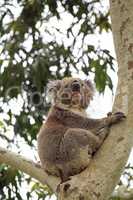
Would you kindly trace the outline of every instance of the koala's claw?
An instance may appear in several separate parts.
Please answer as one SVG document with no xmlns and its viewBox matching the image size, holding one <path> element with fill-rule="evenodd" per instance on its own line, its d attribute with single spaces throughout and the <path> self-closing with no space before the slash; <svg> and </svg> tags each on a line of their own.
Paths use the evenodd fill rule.
<svg viewBox="0 0 133 200">
<path fill-rule="evenodd" d="M 125 114 L 121 112 L 118 112 L 112 113 L 111 112 L 107 114 L 108 120 L 109 125 L 111 125 L 119 122 L 125 119 L 126 118 Z"/>
<path fill-rule="evenodd" d="M 108 112 L 107 115 L 108 117 L 112 115 L 112 112 Z"/>
<path fill-rule="evenodd" d="M 116 123 L 125 119 L 126 117 L 124 113 L 120 112 L 115 112 L 117 113 L 113 113 L 110 117 L 109 115 L 110 119 L 110 124 Z"/>
<path fill-rule="evenodd" d="M 126 118 L 125 114 L 121 112 L 117 112 L 113 114 L 119 119 Z"/>
</svg>

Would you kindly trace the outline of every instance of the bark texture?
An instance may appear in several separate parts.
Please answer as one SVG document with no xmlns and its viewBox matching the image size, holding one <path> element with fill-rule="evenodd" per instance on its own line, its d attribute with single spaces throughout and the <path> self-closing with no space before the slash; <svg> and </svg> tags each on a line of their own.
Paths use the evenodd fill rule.
<svg viewBox="0 0 133 200">
<path fill-rule="evenodd" d="M 133 10 L 133 0 L 124 1 L 126 0 L 110 0 L 110 4 L 112 25 L 115 46 L 119 69 L 118 75 L 119 79 L 117 92 L 114 106 L 113 111 L 123 111 L 127 116 L 126 121 L 113 127 L 109 136 L 106 140 L 102 147 L 92 161 L 90 165 L 86 171 L 79 175 L 74 177 L 69 183 L 69 185 L 61 187 L 60 199 L 67 200 L 107 200 L 111 194 L 119 179 L 125 165 L 127 161 L 131 148 L 133 144 Z"/>
<path fill-rule="evenodd" d="M 111 9 L 112 29 L 113 29 L 114 41 L 119 67 L 119 73 L 118 71 L 119 80 L 117 92 L 114 106 L 113 111 L 123 111 L 127 116 L 126 120 L 120 124 L 114 126 L 111 130 L 111 132 L 101 148 L 94 157 L 89 167 L 83 172 L 75 176 L 69 181 L 61 185 L 59 189 L 58 198 L 60 200 L 107 200 L 111 194 L 118 181 L 122 171 L 127 161 L 131 148 L 133 144 L 133 10 L 133 0 L 110 0 Z M 5 152 L 5 150 L 0 149 L 0 162 L 4 162 L 17 168 L 27 173 L 33 177 L 39 180 L 43 183 L 47 183 L 54 191 L 58 184 L 59 180 L 46 174 L 40 169 L 36 169 L 35 165 L 28 161 L 23 158 L 19 160 L 20 157 L 13 154 L 7 154 L 10 152 Z M 22 160 L 22 163 L 18 162 Z"/>
</svg>

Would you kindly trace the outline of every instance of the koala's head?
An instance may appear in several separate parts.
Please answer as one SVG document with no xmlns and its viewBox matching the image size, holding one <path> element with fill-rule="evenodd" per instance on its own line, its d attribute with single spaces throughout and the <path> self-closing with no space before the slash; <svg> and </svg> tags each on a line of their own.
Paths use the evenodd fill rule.
<svg viewBox="0 0 133 200">
<path fill-rule="evenodd" d="M 91 99 L 93 98 L 94 90 L 93 84 L 92 84 L 90 80 L 82 80 L 78 78 L 63 78 L 65 79 L 61 80 L 50 81 L 48 85 L 48 92 L 50 97 L 53 104 L 59 105 L 63 105 L 64 107 L 75 108 L 79 108 L 86 109 L 89 104 Z"/>
</svg>

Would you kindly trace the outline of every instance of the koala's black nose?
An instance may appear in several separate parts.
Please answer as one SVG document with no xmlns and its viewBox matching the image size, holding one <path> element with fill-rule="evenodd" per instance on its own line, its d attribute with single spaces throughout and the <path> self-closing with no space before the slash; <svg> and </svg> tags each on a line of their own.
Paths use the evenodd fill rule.
<svg viewBox="0 0 133 200">
<path fill-rule="evenodd" d="M 75 92 L 79 92 L 80 90 L 80 84 L 79 83 L 75 81 L 75 82 L 72 83 L 72 91 Z"/>
</svg>

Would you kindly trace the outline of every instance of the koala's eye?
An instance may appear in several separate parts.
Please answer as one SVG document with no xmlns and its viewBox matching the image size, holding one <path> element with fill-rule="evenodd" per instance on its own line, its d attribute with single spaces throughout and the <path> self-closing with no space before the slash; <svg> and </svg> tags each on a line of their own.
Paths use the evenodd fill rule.
<svg viewBox="0 0 133 200">
<path fill-rule="evenodd" d="M 52 92 L 53 88 L 51 88 L 47 90 L 50 92 Z"/>
</svg>

